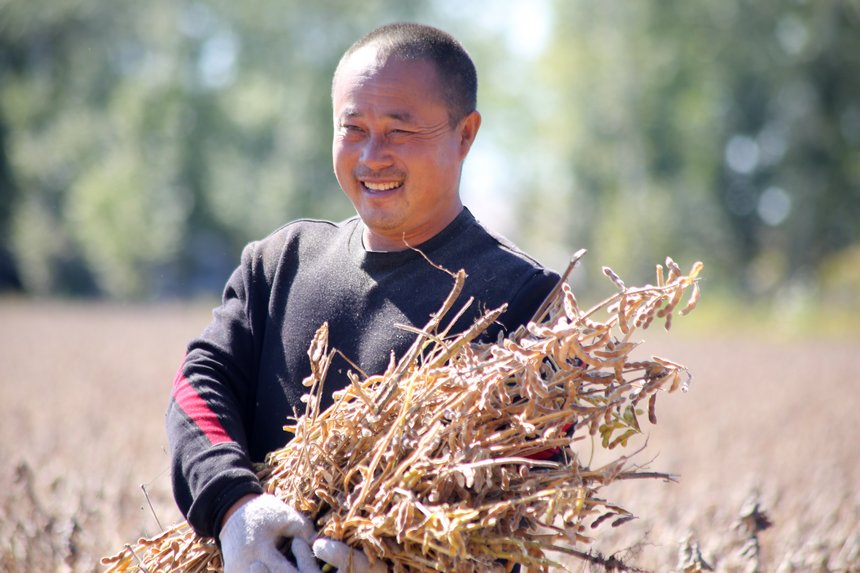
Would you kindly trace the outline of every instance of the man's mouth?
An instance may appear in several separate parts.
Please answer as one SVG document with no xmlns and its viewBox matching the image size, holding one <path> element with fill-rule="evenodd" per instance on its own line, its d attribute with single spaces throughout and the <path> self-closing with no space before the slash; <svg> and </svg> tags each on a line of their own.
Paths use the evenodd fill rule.
<svg viewBox="0 0 860 573">
<path fill-rule="evenodd" d="M 389 191 L 397 188 L 403 185 L 402 181 L 377 182 L 365 181 L 361 181 L 362 185 L 367 189 L 372 192 L 380 192 Z"/>
</svg>

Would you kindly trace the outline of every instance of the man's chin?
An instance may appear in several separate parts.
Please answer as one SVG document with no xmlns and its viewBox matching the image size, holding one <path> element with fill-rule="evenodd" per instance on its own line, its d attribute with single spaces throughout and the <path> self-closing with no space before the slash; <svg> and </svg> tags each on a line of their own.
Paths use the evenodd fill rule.
<svg viewBox="0 0 860 573">
<path fill-rule="evenodd" d="M 403 227 L 403 218 L 398 214 L 376 210 L 364 210 L 358 213 L 364 224 L 370 231 L 387 236 L 398 234 Z"/>
<path fill-rule="evenodd" d="M 371 250 L 383 250 L 387 251 L 396 250 L 402 250 L 410 246 L 404 240 L 404 228 L 402 223 L 402 219 L 393 217 L 382 217 L 377 214 L 373 216 L 366 213 L 358 213 L 366 228 L 364 234 L 364 241 L 365 247 Z"/>
</svg>

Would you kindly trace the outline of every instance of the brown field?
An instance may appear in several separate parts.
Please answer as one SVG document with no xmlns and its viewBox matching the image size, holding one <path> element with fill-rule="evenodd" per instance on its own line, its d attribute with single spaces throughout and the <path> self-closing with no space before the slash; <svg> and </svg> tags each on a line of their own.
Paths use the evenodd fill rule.
<svg viewBox="0 0 860 573">
<path fill-rule="evenodd" d="M 595 550 L 650 571 L 679 571 L 678 553 L 682 540 L 692 535 L 705 561 L 718 571 L 860 571 L 860 387 L 856 357 L 860 352 L 860 337 L 771 340 L 764 334 L 733 337 L 727 332 L 706 337 L 685 334 L 683 320 L 694 321 L 695 315 L 677 322 L 672 335 L 646 330 L 644 350 L 685 363 L 696 375 L 689 393 L 662 396 L 657 407 L 658 425 L 645 427 L 648 442 L 635 460 L 653 470 L 676 474 L 679 482 L 640 481 L 612 484 L 604 494 L 640 517 L 614 530 L 606 524 L 593 531 Z M 0 301 L 0 528 L 0 572 L 99 571 L 98 559 L 140 536 L 156 533 L 160 528 L 140 485 L 145 487 L 158 520 L 163 526 L 180 518 L 172 504 L 163 417 L 172 380 L 187 341 L 208 322 L 209 310 L 200 306 L 142 306 L 16 301 Z M 738 526 L 742 507 L 754 494 L 773 525 L 752 539 Z M 596 571 L 579 560 L 567 562 L 570 571 Z"/>
</svg>

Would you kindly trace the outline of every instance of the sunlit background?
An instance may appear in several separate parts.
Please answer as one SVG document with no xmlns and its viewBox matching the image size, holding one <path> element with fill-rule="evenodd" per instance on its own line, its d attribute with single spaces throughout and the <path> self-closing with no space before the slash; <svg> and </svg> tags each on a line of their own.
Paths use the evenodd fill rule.
<svg viewBox="0 0 860 573">
<path fill-rule="evenodd" d="M 669 255 L 686 267 L 699 258 L 706 263 L 703 308 L 709 300 L 715 316 L 741 306 L 758 319 L 777 318 L 801 328 L 855 328 L 860 318 L 860 4 L 854 0 L 599 1 L 595 0 L 438 0 L 434 2 L 257 0 L 249 2 L 153 0 L 137 3 L 90 0 L 0 0 L 0 288 L 7 292 L 40 297 L 78 297 L 154 301 L 216 296 L 237 261 L 241 246 L 298 217 L 344 219 L 353 213 L 331 173 L 329 88 L 333 69 L 344 48 L 379 23 L 413 19 L 442 27 L 459 38 L 477 61 L 483 127 L 464 171 L 463 192 L 467 205 L 486 223 L 553 268 L 563 269 L 571 253 L 584 246 L 590 252 L 573 281 L 585 293 L 608 288 L 598 269 L 606 264 L 634 283 L 652 280 L 654 265 Z"/>
<path fill-rule="evenodd" d="M 599 267 L 609 265 L 631 286 L 654 281 L 655 265 L 670 255 L 685 270 L 703 260 L 702 298 L 692 315 L 678 318 L 668 335 L 657 325 L 642 333 L 643 352 L 676 359 L 696 375 L 690 392 L 661 396 L 657 424 L 642 428 L 648 447 L 635 462 L 680 476 L 677 484 L 636 480 L 615 484 L 610 496 L 640 517 L 623 527 L 589 530 L 598 543 L 578 548 L 603 552 L 650 571 L 699 570 L 680 558 L 692 540 L 717 571 L 860 571 L 860 416 L 860 388 L 856 358 L 860 333 L 860 0 L 247 0 L 0 0 L 0 460 L 0 571 L 100 572 L 99 559 L 179 518 L 172 495 L 163 414 L 186 343 L 204 328 L 244 245 L 299 217 L 343 219 L 354 213 L 332 174 L 330 82 L 338 58 L 353 41 L 381 23 L 410 19 L 437 25 L 460 38 L 477 63 L 482 127 L 463 172 L 463 196 L 477 217 L 559 271 L 578 248 L 589 252 L 570 280 L 580 301 L 599 301 L 617 291 Z M 761 501 L 774 523 L 760 538 L 761 557 L 738 534 L 738 517 L 750 496 Z M 572 561 L 571 571 L 596 570 Z"/>
</svg>

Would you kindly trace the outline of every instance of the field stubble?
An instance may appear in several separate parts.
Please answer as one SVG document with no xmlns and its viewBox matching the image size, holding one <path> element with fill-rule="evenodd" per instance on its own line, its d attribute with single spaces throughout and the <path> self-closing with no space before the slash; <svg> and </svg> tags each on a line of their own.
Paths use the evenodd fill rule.
<svg viewBox="0 0 860 573">
<path fill-rule="evenodd" d="M 860 571 L 860 448 L 860 380 L 855 361 L 860 338 L 771 341 L 765 332 L 736 338 L 724 333 L 687 335 L 684 324 L 696 315 L 676 322 L 671 336 L 654 327 L 643 333 L 643 353 L 661 355 L 685 364 L 695 376 L 689 393 L 662 396 L 657 406 L 658 425 L 644 425 L 645 436 L 627 448 L 646 447 L 634 460 L 652 469 L 678 475 L 677 484 L 651 480 L 610 485 L 608 496 L 640 517 L 614 530 L 606 524 L 595 530 L 593 550 L 620 557 L 625 563 L 656 571 L 680 570 L 678 554 L 684 539 L 699 546 L 703 560 L 718 571 Z M 163 419 L 172 380 L 187 343 L 209 321 L 209 309 L 202 306 L 132 306 L 5 301 L 0 302 L 0 495 L 0 570 L 12 573 L 27 571 L 99 571 L 98 559 L 143 535 L 151 535 L 180 518 L 171 498 Z M 742 508 L 753 495 L 773 525 L 758 533 L 755 547 L 739 525 Z M 583 562 L 569 562 L 571 571 L 589 570 Z M 589 455 L 589 444 L 579 444 L 580 454 Z"/>
</svg>

